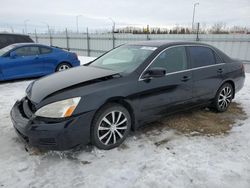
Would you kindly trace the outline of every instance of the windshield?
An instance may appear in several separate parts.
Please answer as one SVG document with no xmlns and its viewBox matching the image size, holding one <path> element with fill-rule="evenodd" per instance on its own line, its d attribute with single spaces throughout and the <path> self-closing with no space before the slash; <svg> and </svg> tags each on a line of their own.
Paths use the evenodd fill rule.
<svg viewBox="0 0 250 188">
<path fill-rule="evenodd" d="M 129 73 L 135 70 L 138 66 L 144 62 L 147 57 L 152 54 L 153 51 L 157 49 L 156 47 L 142 46 L 125 45 L 120 47 L 119 47 L 109 52 L 92 63 L 89 66 L 99 67 L 102 68 L 114 70 L 120 72 L 124 72 Z"/>
<path fill-rule="evenodd" d="M 10 45 L 1 49 L 0 50 L 0 56 L 4 55 L 6 53 L 14 48 L 16 46 Z"/>
</svg>

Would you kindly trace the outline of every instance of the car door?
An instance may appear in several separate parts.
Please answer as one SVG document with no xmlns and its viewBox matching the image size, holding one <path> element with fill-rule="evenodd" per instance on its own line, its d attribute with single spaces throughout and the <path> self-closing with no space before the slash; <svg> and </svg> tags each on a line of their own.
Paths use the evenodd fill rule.
<svg viewBox="0 0 250 188">
<path fill-rule="evenodd" d="M 39 62 L 39 53 L 40 55 L 39 48 L 36 46 L 24 46 L 26 47 L 22 47 L 18 48 L 11 52 L 11 54 L 15 53 L 14 57 L 13 55 L 6 56 L 3 64 L 2 69 L 3 75 L 5 79 L 11 79 L 27 77 L 33 76 L 37 76 L 41 75 L 43 71 L 43 67 L 42 63 Z"/>
<path fill-rule="evenodd" d="M 196 100 L 201 101 L 213 98 L 221 83 L 223 79 L 222 77 L 224 69 L 223 68 L 224 63 L 221 62 L 217 63 L 216 59 L 220 57 L 216 58 L 217 54 L 210 48 L 205 46 L 190 46 L 188 47 L 187 47 L 191 62 L 193 73 L 193 79 L 194 83 L 193 90 L 193 98 Z"/>
<path fill-rule="evenodd" d="M 158 68 L 158 67 L 166 69 L 166 75 L 162 77 L 158 78 L 153 78 L 149 80 L 140 79 L 138 88 L 139 87 L 141 91 L 140 96 L 140 105 L 141 111 L 145 119 L 149 115 L 153 114 L 158 115 L 163 111 L 170 109 L 175 106 L 184 104 L 191 100 L 192 96 L 192 73 L 189 69 L 189 64 L 187 58 L 186 51 L 185 47 L 181 46 L 177 46 L 167 49 L 159 54 L 147 69 L 148 71 L 152 68 Z"/>
<path fill-rule="evenodd" d="M 57 63 L 57 60 L 55 54 L 53 53 L 53 49 L 48 47 L 40 47 L 40 53 L 39 60 L 41 64 L 42 62 L 44 69 L 44 74 L 49 74 L 55 72 L 56 67 Z"/>
</svg>

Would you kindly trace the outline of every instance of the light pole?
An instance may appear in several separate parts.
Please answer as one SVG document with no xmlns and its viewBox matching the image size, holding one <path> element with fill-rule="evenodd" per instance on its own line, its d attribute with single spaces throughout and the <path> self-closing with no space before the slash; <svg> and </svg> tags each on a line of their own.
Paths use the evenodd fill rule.
<svg viewBox="0 0 250 188">
<path fill-rule="evenodd" d="M 194 30 L 194 26 L 195 12 L 196 6 L 200 4 L 197 2 L 198 3 L 194 3 L 193 9 L 193 13 L 192 24 L 192 32 Z"/>
<path fill-rule="evenodd" d="M 27 19 L 25 20 L 24 21 L 25 32 L 27 35 L 27 22 L 31 21 L 28 19 Z"/>
<path fill-rule="evenodd" d="M 111 18 L 109 17 L 108 19 L 112 21 L 113 24 L 112 29 L 113 34 L 115 31 L 115 21 Z"/>
<path fill-rule="evenodd" d="M 13 34 L 14 32 L 14 30 L 12 26 L 10 26 L 10 28 L 12 32 Z"/>
<path fill-rule="evenodd" d="M 7 28 L 8 26 L 10 30 L 13 34 L 14 32 L 14 30 L 12 26 L 8 24 L 6 24 Z"/>
<path fill-rule="evenodd" d="M 49 24 L 45 22 L 40 22 L 46 25 L 48 30 L 48 33 L 50 33 L 50 29 Z"/>
<path fill-rule="evenodd" d="M 112 21 L 113 24 L 112 29 L 112 45 L 114 49 L 115 47 L 115 21 L 111 18 L 109 17 L 108 19 Z"/>
<path fill-rule="evenodd" d="M 76 21 L 77 33 L 79 33 L 79 28 L 78 21 L 79 17 L 83 16 L 81 15 L 77 15 L 76 17 Z"/>
</svg>

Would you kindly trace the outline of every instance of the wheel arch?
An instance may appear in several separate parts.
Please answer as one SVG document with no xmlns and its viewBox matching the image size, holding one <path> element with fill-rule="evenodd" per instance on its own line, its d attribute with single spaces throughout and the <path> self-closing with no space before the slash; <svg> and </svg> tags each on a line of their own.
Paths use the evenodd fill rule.
<svg viewBox="0 0 250 188">
<path fill-rule="evenodd" d="M 132 106 L 128 100 L 124 97 L 120 97 L 122 96 L 118 97 L 113 97 L 106 100 L 98 109 L 95 114 L 102 108 L 108 104 L 113 103 L 119 104 L 120 105 L 126 108 L 128 111 L 131 117 L 131 130 L 135 130 L 136 128 L 136 120 L 134 110 Z"/>
<path fill-rule="evenodd" d="M 74 66 L 71 64 L 72 63 L 66 60 L 62 60 L 64 61 L 59 61 L 56 66 L 55 71 L 56 71 L 59 66 L 64 63 L 68 64 L 72 67 Z"/>
<path fill-rule="evenodd" d="M 235 84 L 233 80 L 229 79 L 230 80 L 225 80 L 220 86 L 219 88 L 226 83 L 228 83 L 232 85 L 234 91 L 233 94 L 233 99 L 235 96 Z"/>
</svg>

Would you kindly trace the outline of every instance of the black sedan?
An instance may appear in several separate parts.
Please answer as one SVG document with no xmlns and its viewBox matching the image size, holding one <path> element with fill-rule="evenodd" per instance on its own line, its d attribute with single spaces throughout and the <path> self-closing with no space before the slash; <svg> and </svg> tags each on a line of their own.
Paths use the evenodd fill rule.
<svg viewBox="0 0 250 188">
<path fill-rule="evenodd" d="M 18 135 L 30 145 L 41 148 L 56 150 L 64 150 L 91 143 L 101 149 L 110 149 L 120 145 L 126 138 L 131 131 L 148 122 L 156 120 L 163 115 L 200 106 L 208 106 L 220 112 L 226 111 L 235 95 L 243 86 L 245 78 L 244 67 L 242 63 L 232 59 L 219 50 L 211 46 L 202 43 L 151 41 L 124 45 L 114 49 L 86 65 L 61 72 L 42 78 L 30 84 L 26 91 L 27 96 L 16 102 L 11 111 L 11 118 Z"/>
</svg>

